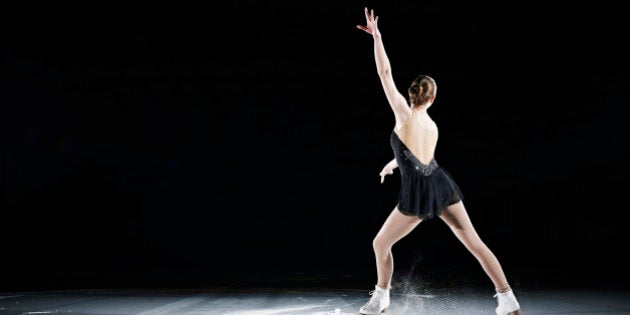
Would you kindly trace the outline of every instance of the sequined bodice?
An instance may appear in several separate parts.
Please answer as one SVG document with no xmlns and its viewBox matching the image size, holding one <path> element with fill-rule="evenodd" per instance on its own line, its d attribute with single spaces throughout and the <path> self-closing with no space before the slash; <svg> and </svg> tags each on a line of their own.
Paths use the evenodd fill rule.
<svg viewBox="0 0 630 315">
<path fill-rule="evenodd" d="M 432 174 L 439 166 L 434 158 L 429 163 L 428 165 L 421 162 L 407 147 L 399 138 L 395 131 L 392 131 L 390 138 L 390 143 L 400 171 L 402 175 L 411 175 L 415 174 L 427 176 Z"/>
</svg>

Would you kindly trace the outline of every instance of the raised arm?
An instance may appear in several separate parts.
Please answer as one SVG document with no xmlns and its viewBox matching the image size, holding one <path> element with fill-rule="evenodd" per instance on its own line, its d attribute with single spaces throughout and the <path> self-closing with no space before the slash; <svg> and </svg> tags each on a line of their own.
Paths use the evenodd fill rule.
<svg viewBox="0 0 630 315">
<path fill-rule="evenodd" d="M 393 111 L 396 118 L 397 125 L 399 125 L 407 120 L 411 114 L 411 110 L 406 99 L 398 90 L 393 79 L 390 62 L 385 51 L 380 31 L 378 28 L 378 15 L 375 18 L 373 8 L 369 13 L 367 7 L 364 10 L 366 21 L 366 25 L 357 25 L 356 27 L 372 35 L 374 42 L 374 53 L 377 71 L 379 76 L 388 101 Z"/>
</svg>

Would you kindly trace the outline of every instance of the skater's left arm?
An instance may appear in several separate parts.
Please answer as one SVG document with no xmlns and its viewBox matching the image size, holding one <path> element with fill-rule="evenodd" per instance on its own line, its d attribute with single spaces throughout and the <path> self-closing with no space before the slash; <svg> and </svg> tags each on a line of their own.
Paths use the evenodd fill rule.
<svg viewBox="0 0 630 315">
<path fill-rule="evenodd" d="M 356 25 L 357 28 L 373 36 L 373 42 L 374 56 L 378 75 L 381 81 L 384 92 L 396 119 L 397 126 L 407 121 L 411 114 L 411 110 L 405 97 L 398 91 L 392 75 L 392 70 L 390 62 L 385 50 L 381 33 L 378 27 L 378 17 L 374 15 L 374 9 L 370 13 L 366 7 L 364 11 L 366 19 L 366 25 Z"/>
</svg>

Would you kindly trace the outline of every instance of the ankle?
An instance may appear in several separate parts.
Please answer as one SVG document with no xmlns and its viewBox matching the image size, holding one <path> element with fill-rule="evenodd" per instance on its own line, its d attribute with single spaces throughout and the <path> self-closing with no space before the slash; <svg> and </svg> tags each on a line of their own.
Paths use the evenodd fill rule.
<svg viewBox="0 0 630 315">
<path fill-rule="evenodd" d="M 377 284 L 376 287 L 378 289 L 382 291 L 389 291 L 391 288 L 391 286 L 382 286 Z"/>
<path fill-rule="evenodd" d="M 497 293 L 505 293 L 511 291 L 511 287 L 508 285 L 504 286 L 506 287 L 500 288 L 495 288 Z"/>
</svg>

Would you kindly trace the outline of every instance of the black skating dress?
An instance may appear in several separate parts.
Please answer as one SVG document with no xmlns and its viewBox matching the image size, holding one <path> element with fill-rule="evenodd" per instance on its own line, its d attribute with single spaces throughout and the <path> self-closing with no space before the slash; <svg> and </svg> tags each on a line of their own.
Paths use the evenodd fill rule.
<svg viewBox="0 0 630 315">
<path fill-rule="evenodd" d="M 390 139 L 390 143 L 397 162 L 401 178 L 401 185 L 399 190 L 397 207 L 400 212 L 406 215 L 418 216 L 420 218 L 425 220 L 439 216 L 444 208 L 463 200 L 463 195 L 458 186 L 446 169 L 438 165 L 434 157 L 429 164 L 423 164 L 407 147 L 399 137 L 397 133 L 393 130 Z"/>
</svg>

